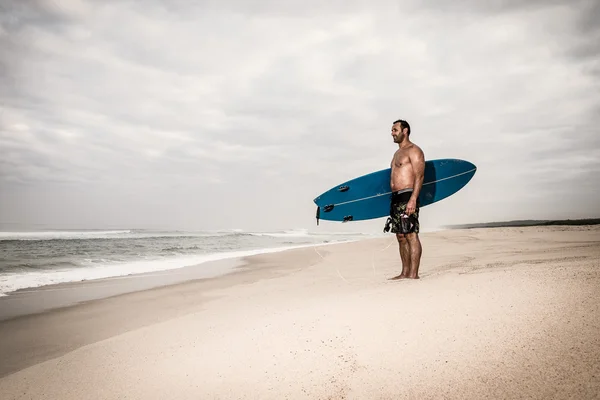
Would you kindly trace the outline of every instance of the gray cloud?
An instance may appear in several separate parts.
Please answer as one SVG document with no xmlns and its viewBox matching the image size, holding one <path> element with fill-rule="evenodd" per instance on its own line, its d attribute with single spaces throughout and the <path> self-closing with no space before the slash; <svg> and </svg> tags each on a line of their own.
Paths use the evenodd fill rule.
<svg viewBox="0 0 600 400">
<path fill-rule="evenodd" d="M 579 2 L 571 3 L 572 7 L 580 8 L 580 12 L 578 22 L 575 28 L 579 30 L 583 33 L 598 33 L 600 30 L 600 5 L 597 1 L 591 0 L 583 0 Z"/>
<path fill-rule="evenodd" d="M 492 0 L 484 2 L 480 2 L 475 0 L 465 0 L 459 1 L 443 0 L 439 1 L 427 0 L 424 2 L 419 2 L 431 9 L 442 10 L 447 12 L 452 11 L 463 13 L 479 13 L 486 15 L 519 11 L 538 10 L 542 8 L 564 5 L 566 1 L 560 0 Z M 577 3 L 577 1 L 572 1 L 571 4 Z"/>
<path fill-rule="evenodd" d="M 379 2 L 375 7 L 366 2 L 163 2 L 72 1 L 68 2 L 38 1 L 13 2 L 0 11 L 0 101 L 2 116 L 0 123 L 0 201 L 0 221 L 75 225 L 148 226 L 203 229 L 238 227 L 252 229 L 287 228 L 313 225 L 313 197 L 343 180 L 388 166 L 395 147 L 388 132 L 393 119 L 407 118 L 413 126 L 413 139 L 425 150 L 427 158 L 457 157 L 471 160 L 480 167 L 475 179 L 462 193 L 425 212 L 425 226 L 519 217 L 550 218 L 559 215 L 549 195 L 558 186 L 576 194 L 573 205 L 581 215 L 598 215 L 600 208 L 588 198 L 597 194 L 598 187 L 589 184 L 598 168 L 600 143 L 596 134 L 600 116 L 598 50 L 597 2 L 520 1 L 486 2 Z M 379 230 L 379 220 L 359 225 Z"/>
</svg>

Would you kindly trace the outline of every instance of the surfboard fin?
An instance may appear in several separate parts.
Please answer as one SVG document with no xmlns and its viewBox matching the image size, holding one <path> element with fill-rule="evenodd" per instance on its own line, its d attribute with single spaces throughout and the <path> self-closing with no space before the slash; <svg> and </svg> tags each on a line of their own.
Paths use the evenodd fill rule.
<svg viewBox="0 0 600 400">
<path fill-rule="evenodd" d="M 321 207 L 317 206 L 316 217 L 316 223 L 318 227 L 319 224 L 320 212 L 320 208 Z"/>
</svg>

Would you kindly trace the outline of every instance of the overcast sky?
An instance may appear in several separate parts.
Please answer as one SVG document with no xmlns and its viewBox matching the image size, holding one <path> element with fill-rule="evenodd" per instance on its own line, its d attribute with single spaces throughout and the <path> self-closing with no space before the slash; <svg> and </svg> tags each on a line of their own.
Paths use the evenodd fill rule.
<svg viewBox="0 0 600 400">
<path fill-rule="evenodd" d="M 325 221 L 316 227 L 314 197 L 344 180 L 387 167 L 396 148 L 390 134 L 391 122 L 402 117 L 412 124 L 412 140 L 424 150 L 426 159 L 463 158 L 479 167 L 474 179 L 457 195 L 420 210 L 424 230 L 447 224 L 504 220 L 600 217 L 600 1 L 571 1 L 328 1 L 191 1 L 175 0 L 113 1 L 6 0 L 0 6 L 0 222 L 5 230 L 21 228 L 123 228 L 270 230 L 296 228 L 380 231 L 386 219 L 341 225 Z"/>
</svg>

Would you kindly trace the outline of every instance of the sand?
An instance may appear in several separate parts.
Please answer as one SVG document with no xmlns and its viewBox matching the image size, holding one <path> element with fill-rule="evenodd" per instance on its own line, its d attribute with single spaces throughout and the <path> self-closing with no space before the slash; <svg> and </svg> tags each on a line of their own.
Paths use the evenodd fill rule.
<svg viewBox="0 0 600 400">
<path fill-rule="evenodd" d="M 238 271 L 221 277 L 191 281 L 115 296 L 0 322 L 0 399 L 446 399 L 592 399 L 600 397 L 600 226 L 578 227 L 540 227 L 455 230 L 421 234 L 423 256 L 419 280 L 388 281 L 400 271 L 397 243 L 393 237 L 296 250 L 247 258 Z"/>
</svg>

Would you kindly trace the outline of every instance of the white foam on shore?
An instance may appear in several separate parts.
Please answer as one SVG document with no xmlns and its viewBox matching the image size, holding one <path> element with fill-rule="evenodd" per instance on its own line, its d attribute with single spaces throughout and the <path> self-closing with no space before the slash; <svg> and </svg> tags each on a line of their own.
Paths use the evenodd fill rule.
<svg viewBox="0 0 600 400">
<path fill-rule="evenodd" d="M 54 284 L 84 281 L 170 270 L 193 266 L 199 266 L 204 263 L 219 260 L 240 258 L 254 255 L 272 253 L 300 248 L 322 246 L 353 242 L 357 240 L 347 240 L 316 244 L 309 244 L 281 247 L 205 254 L 189 256 L 181 256 L 163 259 L 143 260 L 121 263 L 110 263 L 99 265 L 58 270 L 51 270 L 30 272 L 10 273 L 0 275 L 0 297 L 5 296 L 12 292 L 22 289 L 36 288 Z"/>
</svg>

